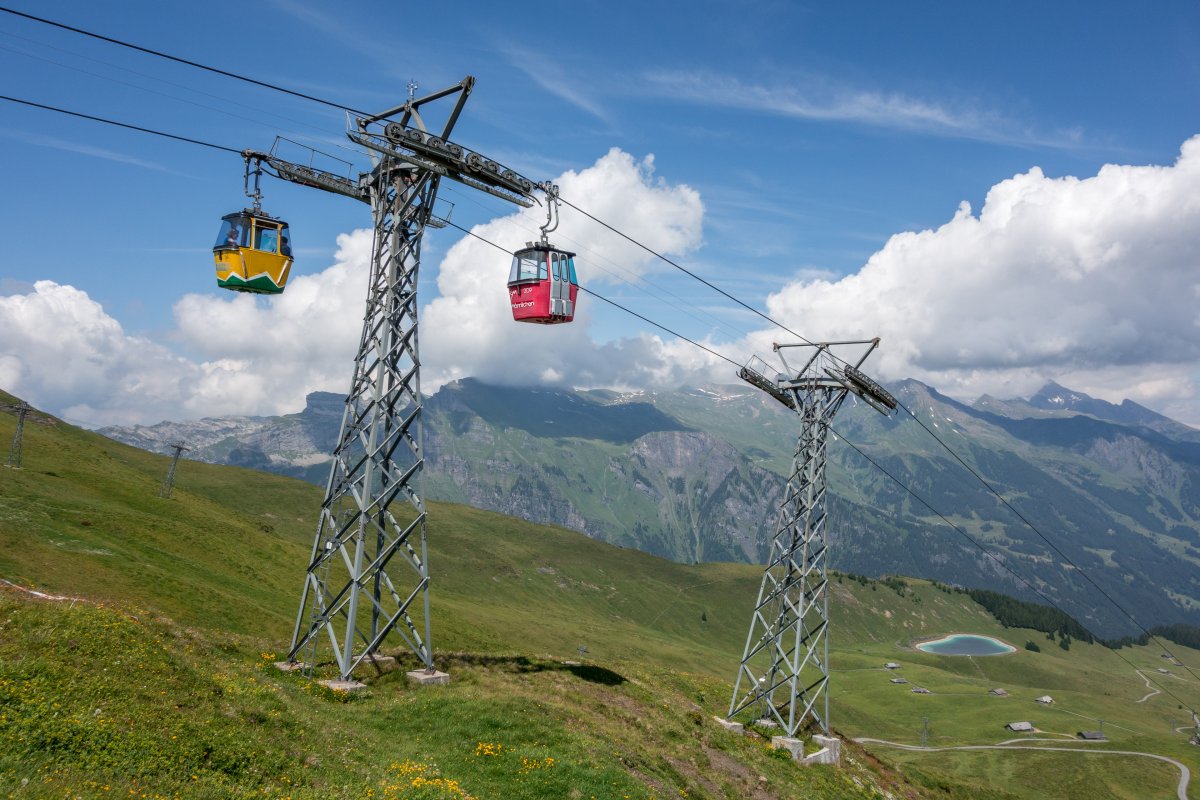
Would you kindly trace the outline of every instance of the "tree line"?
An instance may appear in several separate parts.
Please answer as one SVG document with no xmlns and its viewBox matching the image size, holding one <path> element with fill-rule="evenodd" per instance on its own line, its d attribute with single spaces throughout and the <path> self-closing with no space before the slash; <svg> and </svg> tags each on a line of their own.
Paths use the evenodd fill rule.
<svg viewBox="0 0 1200 800">
<path fill-rule="evenodd" d="M 1036 630 L 1052 635 L 1093 643 L 1096 639 L 1084 626 L 1068 614 L 1052 607 L 1019 600 L 1010 596 L 994 591 L 978 589 L 967 589 L 966 594 L 986 609 L 1005 627 L 1016 627 Z"/>
</svg>

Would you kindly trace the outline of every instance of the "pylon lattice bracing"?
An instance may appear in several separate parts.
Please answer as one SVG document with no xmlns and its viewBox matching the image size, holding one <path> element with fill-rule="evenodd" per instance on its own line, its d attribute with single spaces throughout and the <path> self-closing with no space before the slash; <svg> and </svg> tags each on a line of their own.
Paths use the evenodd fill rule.
<svg viewBox="0 0 1200 800">
<path fill-rule="evenodd" d="M 420 244 L 437 189 L 437 177 L 389 168 L 386 160 L 374 172 L 371 200 L 375 225 L 369 293 L 355 369 L 303 589 L 289 660 L 302 656 L 306 671 L 311 674 L 322 634 L 329 639 L 341 677 L 346 680 L 362 659 L 374 653 L 388 633 L 395 629 L 412 652 L 432 670 L 425 533 L 426 511 L 414 480 L 423 463 L 420 423 L 422 405 L 419 378 L 417 287 Z M 396 499 L 408 502 L 408 508 L 392 508 Z"/>
</svg>

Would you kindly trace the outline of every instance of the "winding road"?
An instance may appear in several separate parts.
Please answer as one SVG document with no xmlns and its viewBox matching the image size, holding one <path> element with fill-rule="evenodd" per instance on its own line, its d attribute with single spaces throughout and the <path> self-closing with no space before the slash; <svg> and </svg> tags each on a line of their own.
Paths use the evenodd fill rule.
<svg viewBox="0 0 1200 800">
<path fill-rule="evenodd" d="M 862 744 L 873 744 L 887 746 L 910 751 L 925 752 L 992 750 L 1029 750 L 1059 752 L 1077 752 L 1089 755 L 1107 754 L 1146 757 L 1166 762 L 1173 765 L 1180 770 L 1180 778 L 1177 788 L 1177 800 L 1189 800 L 1187 790 L 1190 779 L 1190 769 L 1184 764 L 1172 758 L 1156 754 L 1132 751 L 1104 750 L 1088 748 L 1015 745 L 1010 742 L 1023 740 L 1011 740 L 995 745 L 973 745 L 938 747 L 921 747 L 917 745 L 910 745 L 872 738 L 857 738 L 853 741 Z"/>
<path fill-rule="evenodd" d="M 1140 699 L 1135 702 L 1137 703 L 1145 703 L 1147 700 L 1156 695 L 1161 694 L 1161 689 L 1154 688 L 1150 680 L 1141 670 L 1135 669 L 1135 671 L 1143 680 L 1145 682 L 1146 688 L 1153 690 Z"/>
</svg>

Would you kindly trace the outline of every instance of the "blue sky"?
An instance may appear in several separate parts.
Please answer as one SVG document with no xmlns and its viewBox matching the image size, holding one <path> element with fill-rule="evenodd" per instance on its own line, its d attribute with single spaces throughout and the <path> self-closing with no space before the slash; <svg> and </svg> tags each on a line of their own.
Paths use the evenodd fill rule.
<svg viewBox="0 0 1200 800">
<path fill-rule="evenodd" d="M 1050 379 L 1115 400 L 1125 396 L 1197 423 L 1195 328 L 1178 308 L 1179 343 L 1166 358 L 1150 357 L 1161 341 L 1144 319 L 1081 312 L 1076 328 L 1047 330 L 1043 339 L 1083 342 L 1093 326 L 1135 331 L 1105 344 L 1113 355 L 1085 346 L 1006 345 L 1003 353 L 980 354 L 971 333 L 1008 343 L 1037 332 L 1038 315 L 1015 331 L 1002 320 L 1022 318 L 1015 306 L 996 306 L 997 287 L 1023 281 L 1019 256 L 993 266 L 992 279 L 954 296 L 980 320 L 942 327 L 910 342 L 885 311 L 889 298 L 863 288 L 874 256 L 897 293 L 921 284 L 921 265 L 896 266 L 895 234 L 942 230 L 966 201 L 977 215 L 994 186 L 1041 168 L 1024 192 L 1062 198 L 1068 176 L 1095 178 L 1105 164 L 1171 167 L 1200 127 L 1200 8 L 1194 2 L 944 4 L 656 3 L 470 4 L 316 3 L 297 0 L 208 4 L 42 2 L 13 8 L 368 110 L 381 110 L 402 101 L 410 79 L 426 92 L 474 75 L 478 79 L 454 138 L 538 180 L 583 173 L 572 201 L 586 209 L 622 207 L 607 191 L 634 174 L 645 197 L 640 229 L 653 239 L 655 219 L 701 214 L 658 243 L 684 264 L 757 308 L 771 308 L 811 339 L 841 333 L 900 337 L 904 356 L 880 362 L 883 378 L 918 376 L 962 396 L 1028 392 Z M 154 421 L 155 417 L 293 410 L 308 389 L 345 390 L 356 336 L 325 354 L 329 367 L 287 380 L 260 372 L 239 341 L 258 336 L 248 320 L 283 330 L 268 301 L 218 297 L 209 254 L 221 214 L 242 207 L 240 158 L 0 102 L 0 174 L 4 174 L 7 257 L 0 271 L 0 299 L 35 296 L 37 280 L 77 290 L 42 300 L 61 315 L 11 305 L 0 356 L 2 387 L 85 422 Z M 345 150 L 343 113 L 0 13 L 0 93 L 235 147 L 270 148 L 276 133 L 362 165 L 362 156 Z M 572 347 L 590 352 L 587 369 L 557 362 L 517 379 L 650 388 L 727 374 L 643 337 L 656 331 L 621 313 L 594 307 L 568 332 L 480 328 L 479 343 L 428 336 L 442 377 L 488 373 L 496 352 Z M 578 220 L 563 218 L 562 241 L 581 247 L 582 282 L 739 360 L 780 334 L 691 280 L 633 256 Z M 293 275 L 325 276 L 333 264 L 352 264 L 354 246 L 337 238 L 370 224 L 365 205 L 277 181 L 267 183 L 264 207 L 290 221 L 298 255 Z M 421 288 L 426 302 L 465 291 L 471 269 L 502 276 L 504 254 L 459 246 L 469 264 L 443 260 L 463 235 L 451 228 L 427 234 Z M 450 184 L 442 196 L 460 226 L 486 225 L 513 248 L 525 237 L 502 223 L 515 209 L 465 187 Z M 1112 307 L 1140 287 L 1129 269 L 1102 279 L 1103 254 L 1081 270 L 1098 289 L 1087 303 Z M 1196 239 L 1183 237 L 1162 260 L 1165 281 L 1195 273 Z M 1103 250 L 1125 252 L 1182 220 L 1166 211 Z M 213 392 L 192 386 L 218 364 L 259 388 Z M 924 254 L 950 275 L 975 268 L 976 256 L 940 244 Z M 90 367 L 66 377 L 50 343 L 57 338 L 80 343 Z M 1094 216 L 1096 183 L 1088 196 L 1062 199 L 1063 218 Z M 136 376 L 141 341 L 152 343 L 159 372 Z M 647 368 L 624 377 L 599 362 L 642 357 Z M 820 278 L 833 294 L 821 314 L 807 306 L 814 284 Z M 653 282 L 649 291 L 616 280 L 617 263 Z M 995 250 L 1022 247 L 1011 230 L 1006 238 L 968 237 Z M 852 308 L 861 303 L 855 324 L 828 322 L 829 309 Z M 911 300 L 938 308 L 937 279 Z M 1028 253 L 1054 248 L 1025 226 Z M 453 301 L 427 319 L 453 328 Z M 597 168 L 614 147 L 629 158 L 624 165 Z M 194 295 L 216 299 L 185 303 L 200 319 L 181 320 L 180 302 Z M 205 318 L 229 352 L 202 341 Z M 1157 193 L 1156 175 L 1138 173 L 1147 193 Z M 1170 189 L 1186 198 L 1191 177 Z"/>
</svg>

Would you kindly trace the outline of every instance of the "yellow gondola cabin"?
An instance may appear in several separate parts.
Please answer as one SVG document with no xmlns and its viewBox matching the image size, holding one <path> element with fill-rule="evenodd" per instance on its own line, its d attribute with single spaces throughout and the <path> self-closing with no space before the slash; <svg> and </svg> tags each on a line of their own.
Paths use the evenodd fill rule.
<svg viewBox="0 0 1200 800">
<path fill-rule="evenodd" d="M 213 250 L 218 287 L 236 291 L 272 294 L 283 293 L 293 263 L 288 223 L 260 212 L 247 210 L 223 216 L 220 232 Z"/>
</svg>

